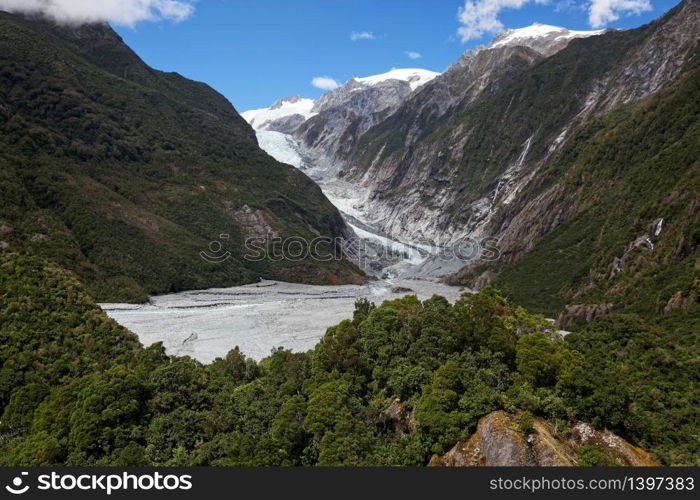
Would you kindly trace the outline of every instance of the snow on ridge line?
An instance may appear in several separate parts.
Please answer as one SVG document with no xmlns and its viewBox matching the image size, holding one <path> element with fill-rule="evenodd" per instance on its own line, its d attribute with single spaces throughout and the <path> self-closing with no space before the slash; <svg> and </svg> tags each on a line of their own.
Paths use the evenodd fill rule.
<svg viewBox="0 0 700 500">
<path fill-rule="evenodd" d="M 388 80 L 394 79 L 408 82 L 413 90 L 425 84 L 440 75 L 440 73 L 418 68 L 404 68 L 402 69 L 393 69 L 387 72 L 381 74 L 373 75 L 366 77 L 352 77 L 355 81 L 372 86 Z"/>
<path fill-rule="evenodd" d="M 602 34 L 605 30 L 584 31 L 568 30 L 566 28 L 538 23 L 535 23 L 526 27 L 514 29 L 507 29 L 502 32 L 489 44 L 489 48 L 500 47 L 515 44 L 520 41 L 530 40 L 557 34 L 560 34 L 554 39 L 568 39 L 589 37 Z"/>
<path fill-rule="evenodd" d="M 249 110 L 242 112 L 241 116 L 256 130 L 265 129 L 268 123 L 293 115 L 301 115 L 306 121 L 318 113 L 312 111 L 316 101 L 312 99 L 295 96 L 278 100 L 269 107 Z M 410 84 L 412 91 L 440 75 L 440 73 L 418 68 L 407 68 L 405 69 L 393 69 L 385 73 L 363 77 L 353 77 L 349 78 L 365 85 L 373 86 L 384 81 L 394 79 L 404 81 Z"/>
<path fill-rule="evenodd" d="M 311 111 L 315 103 L 314 99 L 306 98 L 301 98 L 295 101 L 285 100 L 278 101 L 278 105 L 269 107 L 249 110 L 240 114 L 254 129 L 258 129 L 264 126 L 267 122 L 297 114 L 303 116 L 306 121 L 317 114 Z"/>
</svg>

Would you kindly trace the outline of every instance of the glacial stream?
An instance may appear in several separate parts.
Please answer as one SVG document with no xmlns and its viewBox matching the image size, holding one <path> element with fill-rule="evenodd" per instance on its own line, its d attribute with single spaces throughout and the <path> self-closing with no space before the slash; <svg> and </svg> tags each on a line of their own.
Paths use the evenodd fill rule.
<svg viewBox="0 0 700 500">
<path fill-rule="evenodd" d="M 439 282 L 435 277 L 411 271 L 420 269 L 430 254 L 419 244 L 396 240 L 377 231 L 363 220 L 362 214 L 354 211 L 352 185 L 339 190 L 338 183 L 312 175 L 333 203 L 337 206 L 356 235 L 375 250 L 386 248 L 401 256 L 398 261 L 376 273 L 379 279 L 363 285 L 319 286 L 270 281 L 228 288 L 190 291 L 151 297 L 148 304 L 100 304 L 104 311 L 112 318 L 138 335 L 144 346 L 161 341 L 170 355 L 186 355 L 205 363 L 226 355 L 228 351 L 238 346 L 245 355 L 257 360 L 267 357 L 272 349 L 281 347 L 300 352 L 312 349 L 330 326 L 352 317 L 355 301 L 363 297 L 376 303 L 414 293 L 423 301 L 438 293 L 452 302 L 460 296 L 463 290 Z M 261 140 L 261 146 L 279 160 L 300 167 L 295 160 L 295 151 L 287 149 L 278 150 Z"/>
</svg>

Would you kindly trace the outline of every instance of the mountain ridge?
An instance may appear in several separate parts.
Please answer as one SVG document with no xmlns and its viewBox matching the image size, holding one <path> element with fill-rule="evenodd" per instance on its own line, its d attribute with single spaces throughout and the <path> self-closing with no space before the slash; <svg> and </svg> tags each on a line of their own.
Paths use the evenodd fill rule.
<svg viewBox="0 0 700 500">
<path fill-rule="evenodd" d="M 259 148 L 254 132 L 226 99 L 206 85 L 148 67 L 106 24 L 69 27 L 9 14 L 0 14 L 2 55 L 0 120 L 3 206 L 0 212 L 3 250 L 35 252 L 78 272 L 99 299 L 110 301 L 143 301 L 147 294 L 248 283 L 266 275 L 289 281 L 324 282 L 355 282 L 362 279 L 358 269 L 344 260 L 325 264 L 312 260 L 296 263 L 250 262 L 244 258 L 244 241 L 249 237 L 301 236 L 309 240 L 325 234 L 331 242 L 348 232 L 343 220 L 314 183 L 296 169 L 275 162 Z M 199 254 L 223 234 L 228 234 L 226 261 L 218 265 L 205 261 Z"/>
<path fill-rule="evenodd" d="M 526 27 L 513 29 L 505 29 L 494 38 L 486 47 L 491 49 L 504 46 L 526 46 L 535 50 L 545 56 L 550 56 L 562 49 L 573 39 L 594 36 L 604 33 L 607 30 L 584 31 L 576 30 L 572 30 L 562 27 L 543 24 L 536 22 L 531 25 Z"/>
</svg>

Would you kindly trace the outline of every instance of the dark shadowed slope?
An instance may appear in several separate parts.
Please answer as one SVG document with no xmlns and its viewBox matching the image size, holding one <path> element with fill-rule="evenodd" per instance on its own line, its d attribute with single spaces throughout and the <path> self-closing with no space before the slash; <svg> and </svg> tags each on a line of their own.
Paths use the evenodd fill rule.
<svg viewBox="0 0 700 500">
<path fill-rule="evenodd" d="M 294 168 L 276 162 L 259 149 L 253 132 L 227 100 L 204 84 L 151 69 L 107 25 L 90 25 L 77 28 L 61 27 L 0 12 L 0 238 L 2 249 L 35 252 L 76 271 L 100 300 L 144 300 L 145 294 L 246 283 L 261 277 L 315 283 L 354 282 L 362 277 L 347 261 L 249 262 L 243 258 L 245 238 L 261 236 L 341 237 L 346 229 L 340 216 L 314 183 Z M 232 257 L 220 264 L 205 262 L 198 254 L 223 233 L 231 236 L 224 244 Z"/>
</svg>

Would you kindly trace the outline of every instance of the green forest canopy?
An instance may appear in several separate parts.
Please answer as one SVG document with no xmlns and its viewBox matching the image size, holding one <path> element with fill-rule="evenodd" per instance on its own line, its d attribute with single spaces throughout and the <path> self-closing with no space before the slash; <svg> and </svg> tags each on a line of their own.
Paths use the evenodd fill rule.
<svg viewBox="0 0 700 500">
<path fill-rule="evenodd" d="M 359 300 L 352 318 L 330 328 L 315 349 L 305 354 L 279 350 L 257 363 L 236 349 L 206 366 L 187 357 L 167 356 L 159 343 L 143 349 L 134 335 L 105 316 L 72 274 L 36 257 L 5 254 L 0 257 L 0 361 L 0 465 L 425 465 L 431 454 L 443 452 L 473 432 L 480 416 L 498 409 L 527 411 L 565 426 L 579 419 L 610 429 L 651 452 L 667 464 L 700 464 L 698 421 L 698 310 L 676 322 L 671 314 L 656 324 L 632 315 L 608 315 L 561 340 L 546 320 L 510 303 L 492 288 L 464 296 L 453 305 L 438 295 L 422 302 L 412 295 L 378 305 Z M 416 430 L 404 430 L 386 417 L 385 410 L 397 396 L 415 416 Z"/>
</svg>

